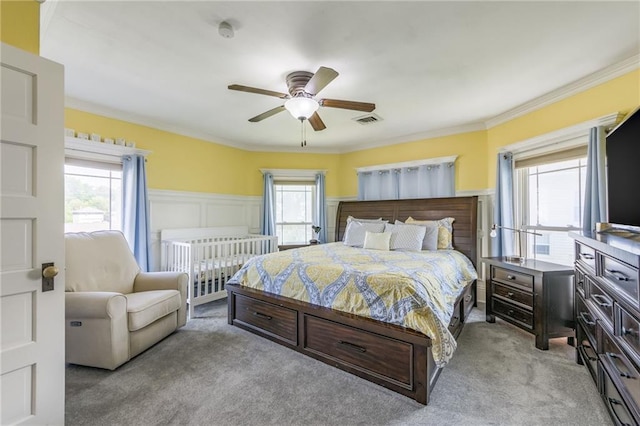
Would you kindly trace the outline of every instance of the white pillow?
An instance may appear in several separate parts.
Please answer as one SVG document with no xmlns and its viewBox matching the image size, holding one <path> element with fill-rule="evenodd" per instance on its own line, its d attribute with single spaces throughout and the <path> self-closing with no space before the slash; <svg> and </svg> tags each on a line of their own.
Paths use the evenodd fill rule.
<svg viewBox="0 0 640 426">
<path fill-rule="evenodd" d="M 405 224 L 415 226 L 421 226 L 425 227 L 425 235 L 423 239 L 422 246 L 422 250 L 438 250 L 438 244 L 439 228 L 437 224 L 425 225 L 419 225 L 412 223 L 404 223 L 396 219 L 395 223 L 396 225 L 401 224 L 399 225 Z"/>
<path fill-rule="evenodd" d="M 380 233 L 384 231 L 385 223 L 387 223 L 382 221 L 370 222 L 366 222 L 352 221 L 347 224 L 343 243 L 348 246 L 361 247 L 364 245 L 364 241 L 367 231 L 375 233 Z"/>
<path fill-rule="evenodd" d="M 398 223 L 394 224 L 386 224 L 384 231 L 387 232 L 391 232 L 390 249 L 393 250 L 398 250 L 421 251 L 426 230 L 424 226 L 409 225 Z"/>
<path fill-rule="evenodd" d="M 390 243 L 391 233 L 388 232 L 374 233 L 367 231 L 365 237 L 363 248 L 368 249 L 378 250 L 389 251 L 390 247 Z"/>
</svg>

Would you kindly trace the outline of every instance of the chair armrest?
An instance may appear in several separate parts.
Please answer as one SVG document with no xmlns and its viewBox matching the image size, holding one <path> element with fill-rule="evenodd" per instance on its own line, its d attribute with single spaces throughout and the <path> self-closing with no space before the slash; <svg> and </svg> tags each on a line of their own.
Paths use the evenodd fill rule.
<svg viewBox="0 0 640 426">
<path fill-rule="evenodd" d="M 177 328 L 181 327 L 186 324 L 187 314 L 187 290 L 188 274 L 181 272 L 141 272 L 135 277 L 133 288 L 133 292 L 139 292 L 155 290 L 178 290 L 181 298 L 181 305 L 177 315 Z"/>
<path fill-rule="evenodd" d="M 123 294 L 115 292 L 65 292 L 65 315 L 67 319 L 72 318 L 113 318 L 126 313 L 127 301 Z"/>
<path fill-rule="evenodd" d="M 136 277 L 134 281 L 133 292 L 135 293 L 144 291 L 161 290 L 178 290 L 182 294 L 186 294 L 188 276 L 186 273 L 176 272 L 140 272 Z"/>
</svg>

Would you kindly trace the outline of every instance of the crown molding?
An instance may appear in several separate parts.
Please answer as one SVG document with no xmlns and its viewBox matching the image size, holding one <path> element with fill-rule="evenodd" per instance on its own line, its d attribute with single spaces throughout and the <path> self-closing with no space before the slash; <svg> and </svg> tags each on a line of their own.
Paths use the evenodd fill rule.
<svg viewBox="0 0 640 426">
<path fill-rule="evenodd" d="M 625 60 L 607 67 L 578 80 L 554 90 L 546 94 L 525 103 L 487 120 L 485 123 L 488 129 L 539 109 L 589 89 L 630 72 L 640 68 L 640 54 L 636 54 Z"/>
</svg>

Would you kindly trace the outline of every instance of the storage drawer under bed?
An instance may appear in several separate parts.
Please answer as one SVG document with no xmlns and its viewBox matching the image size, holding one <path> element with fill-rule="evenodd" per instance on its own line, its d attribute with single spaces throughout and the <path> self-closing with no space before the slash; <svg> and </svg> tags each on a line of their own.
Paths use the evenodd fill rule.
<svg viewBox="0 0 640 426">
<path fill-rule="evenodd" d="M 309 315 L 304 315 L 305 336 L 304 349 L 343 365 L 370 374 L 408 389 L 413 388 L 413 345 L 409 343 L 400 341 Z"/>
<path fill-rule="evenodd" d="M 244 326 L 269 335 L 285 341 L 293 345 L 297 345 L 297 311 L 248 297 L 235 294 L 235 313 L 234 324 L 238 323 Z"/>
</svg>

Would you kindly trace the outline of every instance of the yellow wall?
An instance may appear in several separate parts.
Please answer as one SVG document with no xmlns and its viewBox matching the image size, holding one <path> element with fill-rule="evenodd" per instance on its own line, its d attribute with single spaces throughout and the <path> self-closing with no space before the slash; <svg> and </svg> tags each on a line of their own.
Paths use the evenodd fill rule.
<svg viewBox="0 0 640 426">
<path fill-rule="evenodd" d="M 570 126 L 616 112 L 627 113 L 640 104 L 640 70 L 636 70 L 575 95 L 492 128 L 488 130 L 488 161 L 487 188 L 495 188 L 495 179 L 496 155 L 501 147 L 539 135 Z"/>
<path fill-rule="evenodd" d="M 105 117 L 73 109 L 65 108 L 65 127 L 73 129 L 77 132 L 98 133 L 103 137 L 122 138 L 136 142 L 136 148 L 152 151 L 148 158 L 147 166 L 148 184 L 150 188 L 159 189 L 243 195 L 248 195 L 249 177 L 246 166 L 252 154 L 246 151 L 119 120 Z"/>
<path fill-rule="evenodd" d="M 39 54 L 39 32 L 40 4 L 34 0 L 2 0 L 0 3 L 0 41 L 30 52 L 35 54 Z"/>
<path fill-rule="evenodd" d="M 250 152 L 248 157 L 250 160 L 245 164 L 245 169 L 249 177 L 249 185 L 247 188 L 247 195 L 262 195 L 262 175 L 259 170 L 260 168 L 273 169 L 305 169 L 326 170 L 325 180 L 326 188 L 326 196 L 332 197 L 340 195 L 340 189 L 341 183 L 339 179 L 340 154 L 319 154 L 263 152 Z"/>
<path fill-rule="evenodd" d="M 486 131 L 473 132 L 429 139 L 348 153 L 342 155 L 340 159 L 340 196 L 352 197 L 357 194 L 357 177 L 355 169 L 359 167 L 447 156 L 458 155 L 456 162 L 456 190 L 483 190 L 487 172 L 486 167 L 487 162 L 486 153 Z"/>
<path fill-rule="evenodd" d="M 335 154 L 302 154 L 247 151 L 184 136 L 128 122 L 67 108 L 65 112 L 65 127 L 74 129 L 76 132 L 97 133 L 103 137 L 122 138 L 136 142 L 136 147 L 151 151 L 147 164 L 148 184 L 150 188 L 159 189 L 239 195 L 262 195 L 262 179 L 261 168 L 309 169 L 326 169 L 326 192 L 328 196 L 337 196 L 339 187 L 338 174 L 339 156 Z"/>
</svg>

